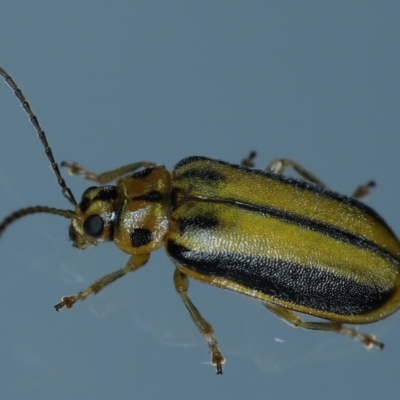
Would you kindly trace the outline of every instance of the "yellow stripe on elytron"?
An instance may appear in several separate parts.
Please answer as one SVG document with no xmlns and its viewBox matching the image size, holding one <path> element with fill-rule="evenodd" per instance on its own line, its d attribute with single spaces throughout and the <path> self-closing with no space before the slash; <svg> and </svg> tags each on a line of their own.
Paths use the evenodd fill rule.
<svg viewBox="0 0 400 400">
<path fill-rule="evenodd" d="M 270 217 L 248 212 L 222 204 L 188 202 L 171 215 L 174 221 L 181 216 L 214 214 L 218 219 L 220 225 L 210 230 L 203 230 L 196 227 L 188 229 L 183 235 L 179 234 L 179 230 L 173 229 L 167 236 L 186 248 L 210 254 L 216 254 L 225 252 L 248 256 L 257 256 L 273 259 L 279 259 L 308 268 L 313 268 L 332 273 L 350 280 L 355 279 L 364 284 L 373 284 L 378 270 L 380 277 L 379 282 L 381 286 L 390 287 L 394 284 L 398 275 L 399 269 L 392 259 L 388 259 L 370 249 L 356 246 L 345 242 L 336 240 L 318 231 L 314 231 Z"/>
<path fill-rule="evenodd" d="M 174 171 L 174 186 L 192 195 L 222 200 L 229 199 L 249 204 L 275 208 L 283 211 L 301 215 L 302 217 L 314 220 L 345 230 L 374 242 L 396 257 L 400 257 L 400 246 L 396 237 L 382 224 L 376 221 L 375 215 L 367 212 L 363 208 L 370 209 L 362 205 L 361 208 L 347 204 L 342 201 L 320 194 L 315 191 L 302 189 L 278 179 L 274 179 L 263 174 L 255 173 L 251 170 L 244 170 L 228 164 L 204 160 L 198 160 L 185 165 L 180 169 Z M 203 170 L 220 174 L 224 179 L 218 182 L 189 178 L 179 179 L 179 175 L 185 172 L 185 168 L 202 168 Z M 196 185 L 192 185 L 195 180 Z"/>
</svg>

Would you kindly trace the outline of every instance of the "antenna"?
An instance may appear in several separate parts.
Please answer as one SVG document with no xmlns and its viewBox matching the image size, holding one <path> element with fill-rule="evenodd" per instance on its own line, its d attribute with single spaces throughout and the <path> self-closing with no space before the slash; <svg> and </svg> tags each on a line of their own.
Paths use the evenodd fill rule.
<svg viewBox="0 0 400 400">
<path fill-rule="evenodd" d="M 47 137 L 40 124 L 29 103 L 26 99 L 22 91 L 18 86 L 11 76 L 0 66 L 0 74 L 4 79 L 5 81 L 13 91 L 15 95 L 18 99 L 29 118 L 32 124 L 35 128 L 44 148 L 44 150 L 51 164 L 51 168 L 57 179 L 57 181 L 61 189 L 63 195 L 76 209 L 77 203 L 70 189 L 66 184 L 64 179 L 62 177 L 57 163 L 54 158 L 52 150 L 48 143 Z"/>
</svg>

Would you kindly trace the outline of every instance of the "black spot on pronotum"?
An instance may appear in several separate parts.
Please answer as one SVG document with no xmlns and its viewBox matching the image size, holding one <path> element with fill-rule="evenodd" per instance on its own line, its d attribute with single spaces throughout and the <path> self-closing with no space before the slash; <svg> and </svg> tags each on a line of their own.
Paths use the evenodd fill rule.
<svg viewBox="0 0 400 400">
<path fill-rule="evenodd" d="M 90 216 L 84 221 L 83 225 L 83 229 L 86 235 L 94 239 L 96 239 L 100 237 L 103 231 L 104 226 L 104 222 L 102 218 L 98 215 L 95 214 Z"/>
<path fill-rule="evenodd" d="M 151 202 L 158 202 L 162 201 L 163 197 L 162 193 L 160 191 L 154 190 L 137 197 L 134 197 L 133 200 L 141 200 Z"/>
<path fill-rule="evenodd" d="M 130 234 L 131 243 L 134 248 L 140 247 L 149 244 L 153 239 L 153 234 L 150 230 L 142 228 L 135 228 Z"/>
</svg>

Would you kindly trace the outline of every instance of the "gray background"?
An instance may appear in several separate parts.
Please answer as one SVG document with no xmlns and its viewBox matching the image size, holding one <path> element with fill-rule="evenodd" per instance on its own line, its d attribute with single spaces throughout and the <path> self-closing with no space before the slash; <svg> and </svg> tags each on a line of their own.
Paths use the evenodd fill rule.
<svg viewBox="0 0 400 400">
<path fill-rule="evenodd" d="M 334 189 L 349 194 L 359 184 L 374 177 L 379 186 L 366 201 L 383 215 L 396 232 L 400 232 L 399 199 L 400 14 L 399 2 L 273 2 L 261 1 L 147 2 L 4 2 L 0 13 L 0 62 L 22 86 L 47 133 L 57 160 L 77 161 L 98 172 L 135 161 L 149 160 L 171 167 L 188 155 L 203 155 L 238 163 L 251 149 L 257 149 L 260 168 L 276 157 L 289 157 L 305 165 Z M 399 394 L 400 315 L 359 330 L 377 334 L 386 345 L 385 350 L 366 351 L 360 344 L 336 335 L 294 330 L 267 313 L 256 301 L 192 281 L 191 297 L 213 326 L 227 360 L 224 376 L 215 376 L 205 346 L 175 293 L 172 282 L 173 267 L 162 250 L 154 254 L 146 268 L 122 280 L 69 311 L 54 312 L 53 306 L 62 295 L 74 293 L 104 274 L 123 266 L 128 257 L 109 244 L 81 252 L 71 248 L 67 238 L 67 220 L 43 214 L 17 222 L 0 241 L 0 397 L 40 399 L 119 398 L 156 399 L 160 398 L 193 399 L 283 399 L 394 398 Z M 2 216 L 27 205 L 43 204 L 67 208 L 35 133 L 8 87 L 0 85 L 0 207 Z M 68 183 L 78 199 L 89 183 L 67 176 Z"/>
</svg>

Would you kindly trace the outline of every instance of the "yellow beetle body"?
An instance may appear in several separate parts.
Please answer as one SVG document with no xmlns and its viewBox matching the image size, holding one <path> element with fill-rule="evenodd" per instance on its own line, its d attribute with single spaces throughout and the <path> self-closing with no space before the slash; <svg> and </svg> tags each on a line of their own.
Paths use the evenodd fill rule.
<svg viewBox="0 0 400 400">
<path fill-rule="evenodd" d="M 235 291 L 257 299 L 271 312 L 293 326 L 340 333 L 359 340 L 367 346 L 384 347 L 373 335 L 364 334 L 341 324 L 366 324 L 386 318 L 400 308 L 400 243 L 385 221 L 373 210 L 356 199 L 330 191 L 312 174 L 293 161 L 282 159 L 274 160 L 265 171 L 251 168 L 253 153 L 241 166 L 203 157 L 189 157 L 180 161 L 170 174 L 164 167 L 150 162 L 138 162 L 98 175 L 88 171 L 76 164 L 62 163 L 74 175 L 80 175 L 101 185 L 87 188 L 78 204 L 62 177 L 45 134 L 25 97 L 12 78 L 0 66 L 0 73 L 16 95 L 37 131 L 63 194 L 72 205 L 74 210 L 62 210 L 44 206 L 28 207 L 17 211 L 6 217 L 0 225 L 0 235 L 13 221 L 30 214 L 44 212 L 62 216 L 71 220 L 69 235 L 74 246 L 80 249 L 106 241 L 112 241 L 124 252 L 130 255 L 126 266 L 101 278 L 77 294 L 64 297 L 54 308 L 71 308 L 77 301 L 85 299 L 127 273 L 134 271 L 146 264 L 152 252 L 163 246 L 175 266 L 174 281 L 175 287 L 194 322 L 207 341 L 218 373 L 222 373 L 223 356 L 219 349 L 211 326 L 202 316 L 188 296 L 188 277 L 211 285 Z M 293 312 L 299 312 L 322 318 L 325 322 L 305 322 Z M 296 179 L 283 176 L 284 168 L 293 167 L 304 179 Z M 356 197 L 368 190 L 368 184 L 361 191 Z M 115 180 L 116 185 L 106 185 Z"/>
</svg>

